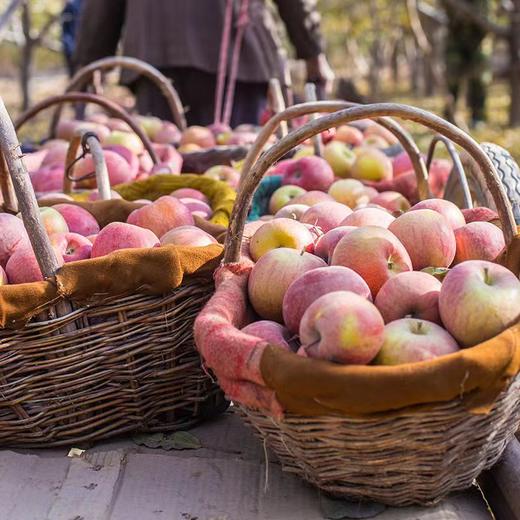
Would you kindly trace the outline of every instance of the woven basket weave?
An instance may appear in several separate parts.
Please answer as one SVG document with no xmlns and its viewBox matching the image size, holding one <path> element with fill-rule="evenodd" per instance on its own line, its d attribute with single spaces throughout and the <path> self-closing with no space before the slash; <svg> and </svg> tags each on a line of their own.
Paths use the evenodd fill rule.
<svg viewBox="0 0 520 520">
<path fill-rule="evenodd" d="M 96 304 L 79 307 L 65 300 L 58 301 L 52 309 L 42 309 L 42 315 L 19 330 L 0 329 L 0 446 L 41 447 L 69 445 L 83 441 L 93 441 L 129 431 L 153 431 L 186 428 L 225 409 L 227 404 L 218 388 L 202 368 L 200 358 L 194 346 L 192 329 L 194 319 L 214 290 L 210 273 L 206 276 L 186 278 L 182 285 L 163 296 L 132 295 L 125 297 L 100 299 Z M 36 202 L 27 173 L 21 162 L 15 133 L 4 106 L 0 101 L 0 145 L 10 171 L 23 218 L 43 273 L 49 278 L 55 273 L 56 265 L 53 253 L 45 244 L 47 238 L 39 220 Z M 33 228 L 26 226 L 28 222 L 37 223 Z"/>
<path fill-rule="evenodd" d="M 452 491 L 467 488 L 480 473 L 494 464 L 517 429 L 520 422 L 520 376 L 515 379 L 498 397 L 490 413 L 479 415 L 470 413 L 462 403 L 462 398 L 447 402 L 429 403 L 427 408 L 423 405 L 361 417 L 342 415 L 307 417 L 288 412 L 281 421 L 274 419 L 267 411 L 250 409 L 234 399 L 245 419 L 279 458 L 285 470 L 297 474 L 317 487 L 333 494 L 363 500 L 373 500 L 396 506 L 434 503 Z M 491 162 L 475 141 L 452 125 L 424 111 L 401 105 L 381 104 L 350 108 L 315 120 L 290 134 L 260 156 L 259 152 L 268 133 L 285 117 L 295 117 L 313 107 L 315 111 L 326 111 L 313 104 L 293 107 L 273 119 L 246 160 L 246 166 L 227 237 L 224 263 L 229 265 L 231 273 L 237 271 L 244 223 L 253 194 L 267 169 L 292 147 L 328 128 L 365 118 L 378 118 L 386 122 L 385 116 L 398 117 L 418 122 L 448 137 L 471 153 L 488 179 L 488 186 L 497 204 L 506 240 L 509 244 L 517 232 L 509 203 Z M 427 181 L 420 166 L 417 170 L 419 193 L 423 199 L 427 191 Z"/>
</svg>

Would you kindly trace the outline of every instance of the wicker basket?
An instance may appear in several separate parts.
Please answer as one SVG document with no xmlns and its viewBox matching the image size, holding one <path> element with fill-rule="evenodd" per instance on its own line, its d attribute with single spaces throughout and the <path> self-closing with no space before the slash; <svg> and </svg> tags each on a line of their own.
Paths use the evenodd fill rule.
<svg viewBox="0 0 520 520">
<path fill-rule="evenodd" d="M 307 402 L 315 402 L 332 412 L 326 415 L 301 416 L 286 403 L 284 412 L 273 390 L 265 383 L 269 364 L 265 364 L 266 353 L 279 350 L 237 330 L 247 317 L 247 276 L 252 264 L 239 258 L 246 215 L 254 192 L 268 168 L 292 147 L 328 128 L 360 119 L 390 116 L 418 122 L 444 135 L 461 146 L 474 157 L 484 173 L 500 214 L 506 241 L 509 245 L 517 234 L 509 203 L 491 162 L 475 141 L 452 125 L 427 112 L 403 105 L 378 104 L 350 108 L 315 120 L 294 131 L 259 157 L 263 137 L 276 126 L 275 121 L 263 134 L 248 157 L 246 172 L 238 195 L 226 241 L 224 264 L 216 276 L 219 284 L 215 295 L 196 321 L 195 332 L 198 347 L 208 365 L 215 371 L 220 383 L 264 442 L 277 454 L 285 470 L 294 473 L 327 492 L 360 500 L 372 500 L 395 506 L 435 503 L 448 493 L 469 487 L 480 473 L 494 464 L 518 428 L 520 421 L 520 376 L 513 377 L 500 393 L 489 412 L 484 414 L 471 413 L 463 401 L 463 380 L 459 396 L 451 401 L 419 402 L 414 395 L 408 395 L 406 408 L 384 409 L 372 414 L 356 415 L 333 413 L 334 405 L 323 405 L 308 389 Z M 236 311 L 223 313 L 224 290 L 238 302 Z M 235 346 L 236 358 L 228 350 L 225 364 L 219 365 L 218 351 L 229 344 Z M 428 186 L 422 168 L 417 168 L 419 192 L 424 196 Z M 298 359 L 295 354 L 284 353 L 277 361 Z M 238 366 L 241 374 L 237 380 L 227 366 Z M 293 115 L 304 110 L 301 106 L 288 109 L 287 113 Z M 509 341 L 516 341 L 516 332 L 507 331 Z M 285 379 L 284 383 L 290 395 L 291 380 Z M 344 377 L 344 388 L 349 389 L 349 377 Z M 305 363 L 324 363 L 311 360 L 301 360 Z"/>
<path fill-rule="evenodd" d="M 205 418 L 225 410 L 227 404 L 218 388 L 201 366 L 200 358 L 194 347 L 192 329 L 194 319 L 214 290 L 211 272 L 197 276 L 185 276 L 182 285 L 162 296 L 135 294 L 119 297 L 97 298 L 93 304 L 80 306 L 61 298 L 54 302 L 52 307 L 42 308 L 39 315 L 19 330 L 0 329 L 0 444 L 4 446 L 42 447 L 68 445 L 84 441 L 94 441 L 126 432 L 170 430 L 192 426 Z M 41 268 L 46 278 L 52 278 L 58 266 L 40 222 L 36 201 L 27 172 L 21 161 L 18 141 L 4 105 L 0 101 L 0 146 L 11 175 L 23 219 Z"/>
</svg>

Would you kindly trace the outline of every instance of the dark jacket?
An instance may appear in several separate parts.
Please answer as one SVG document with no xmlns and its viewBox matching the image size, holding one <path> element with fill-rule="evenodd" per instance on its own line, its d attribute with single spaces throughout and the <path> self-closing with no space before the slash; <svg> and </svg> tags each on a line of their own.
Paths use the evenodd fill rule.
<svg viewBox="0 0 520 520">
<path fill-rule="evenodd" d="M 85 0 L 83 8 L 75 59 L 77 65 L 82 66 L 99 58 L 115 54 L 118 43 L 122 35 L 123 54 L 143 60 L 158 68 L 179 67 L 193 67 L 213 74 L 217 71 L 220 44 L 226 0 Z M 244 81 L 263 82 L 280 75 L 280 48 L 276 36 L 276 25 L 263 0 L 250 0 L 250 22 L 245 32 L 241 53 L 238 79 Z M 284 22 L 290 39 L 295 48 L 297 58 L 308 59 L 322 53 L 322 40 L 319 28 L 320 18 L 316 8 L 316 0 L 275 0 L 280 16 Z"/>
</svg>

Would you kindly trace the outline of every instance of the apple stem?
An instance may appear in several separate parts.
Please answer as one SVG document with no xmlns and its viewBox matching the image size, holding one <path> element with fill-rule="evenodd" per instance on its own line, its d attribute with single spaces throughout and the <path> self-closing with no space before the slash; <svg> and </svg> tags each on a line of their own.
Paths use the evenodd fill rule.
<svg viewBox="0 0 520 520">
<path fill-rule="evenodd" d="M 490 268 L 486 267 L 484 269 L 484 280 L 487 285 L 489 285 L 491 284 L 491 280 L 489 274 L 489 269 Z"/>
</svg>

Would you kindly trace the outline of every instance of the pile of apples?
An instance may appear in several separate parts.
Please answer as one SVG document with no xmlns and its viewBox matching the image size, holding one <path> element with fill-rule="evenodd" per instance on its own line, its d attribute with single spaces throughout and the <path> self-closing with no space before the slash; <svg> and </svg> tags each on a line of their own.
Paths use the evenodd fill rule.
<svg viewBox="0 0 520 520">
<path fill-rule="evenodd" d="M 204 246 L 217 243 L 213 237 L 195 225 L 194 216 L 209 218 L 212 212 L 208 199 L 199 190 L 183 188 L 161 197 L 153 202 L 147 201 L 144 205 L 130 213 L 126 222 L 113 222 L 101 229 L 93 215 L 81 207 L 65 202 L 49 207 L 41 207 L 40 211 L 42 222 L 47 233 L 59 264 L 104 256 L 118 250 L 136 248 L 152 248 L 170 244 L 192 246 Z M 0 213 L 0 284 L 16 284 L 44 280 L 21 218 L 5 213 Z"/>
<path fill-rule="evenodd" d="M 270 203 L 271 214 L 262 220 L 246 224 L 244 247 L 254 262 L 248 284 L 249 301 L 260 320 L 245 327 L 243 331 L 308 357 L 346 364 L 376 364 L 391 365 L 425 360 L 452 353 L 464 347 L 471 347 L 496 335 L 520 318 L 520 281 L 509 270 L 494 262 L 506 246 L 501 229 L 491 222 L 498 219 L 496 213 L 486 208 L 475 208 L 462 211 L 451 202 L 441 199 L 428 199 L 413 205 L 400 193 L 389 191 L 380 193 L 352 178 L 337 180 L 328 163 L 319 157 L 305 157 L 288 164 L 284 174 L 284 185 L 273 194 Z"/>
<path fill-rule="evenodd" d="M 150 156 L 145 150 L 142 143 L 126 122 L 116 118 L 111 118 L 102 113 L 94 113 L 87 116 L 85 121 L 73 120 L 62 120 L 58 125 L 55 139 L 45 142 L 38 151 L 24 155 L 24 160 L 29 171 L 34 190 L 40 196 L 52 196 L 63 191 L 63 184 L 66 155 L 70 141 L 79 130 L 95 132 L 102 144 L 110 182 L 113 185 L 146 179 L 155 174 L 165 174 L 180 175 L 183 161 L 182 153 L 198 151 L 214 147 L 218 142 L 250 141 L 253 134 L 251 128 L 239 128 L 234 131 L 222 127 L 213 129 L 194 125 L 181 132 L 173 123 L 150 116 L 135 116 L 136 121 L 151 140 L 155 151 L 159 158 L 159 163 L 154 165 Z M 241 175 L 231 167 L 217 165 L 207 170 L 203 175 L 226 182 L 235 188 Z M 74 175 L 77 179 L 95 171 L 92 157 L 88 155 L 76 163 Z M 88 200 L 96 200 L 98 196 L 97 191 L 93 191 Z M 112 192 L 113 198 L 118 198 L 118 193 Z"/>
</svg>

